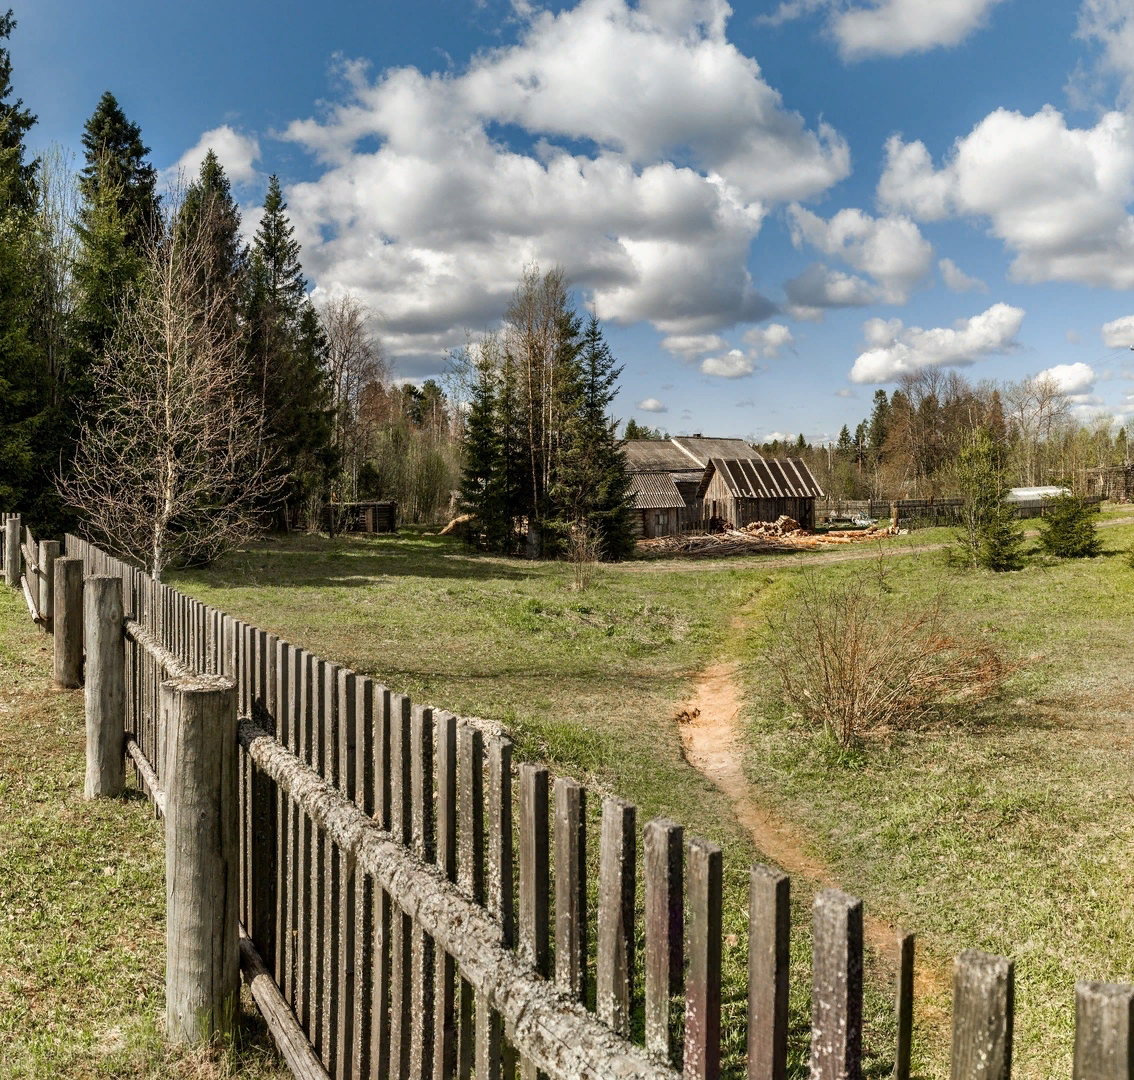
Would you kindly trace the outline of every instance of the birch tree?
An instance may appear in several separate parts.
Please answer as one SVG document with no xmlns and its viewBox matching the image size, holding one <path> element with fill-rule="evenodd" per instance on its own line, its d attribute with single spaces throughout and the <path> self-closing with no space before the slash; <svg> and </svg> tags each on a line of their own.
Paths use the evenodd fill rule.
<svg viewBox="0 0 1134 1080">
<path fill-rule="evenodd" d="M 247 392 L 249 377 L 237 327 L 231 317 L 234 284 L 209 273 L 212 205 L 201 205 L 193 215 L 180 215 L 181 201 L 174 196 L 144 254 L 144 268 L 135 302 L 119 310 L 110 343 L 93 368 L 94 400 L 85 414 L 73 470 L 61 486 L 65 500 L 81 515 L 88 533 L 116 554 L 142 565 L 156 582 L 170 566 L 207 563 L 255 533 L 262 523 L 258 508 L 268 503 L 278 483 L 264 438 L 263 404 Z"/>
</svg>

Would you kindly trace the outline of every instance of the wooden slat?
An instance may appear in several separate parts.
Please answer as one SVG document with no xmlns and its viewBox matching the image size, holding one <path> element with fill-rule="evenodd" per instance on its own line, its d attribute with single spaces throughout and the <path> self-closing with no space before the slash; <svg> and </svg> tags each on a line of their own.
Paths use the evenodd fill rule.
<svg viewBox="0 0 1134 1080">
<path fill-rule="evenodd" d="M 335 1021 L 336 1077 L 349 1076 L 355 1056 L 355 971 L 355 921 L 356 883 L 353 865 L 347 865 L 340 852 L 336 865 L 336 882 L 338 893 L 336 983 L 338 987 L 338 1007 Z M 355 672 L 339 669 L 337 690 L 338 772 L 339 788 L 347 798 L 357 803 L 358 682 Z"/>
<path fill-rule="evenodd" d="M 618 1035 L 629 1036 L 632 1016 L 635 952 L 634 927 L 635 890 L 635 807 L 624 800 L 610 797 L 603 800 L 600 846 L 600 873 L 597 936 L 596 1009 L 599 1019 Z"/>
<path fill-rule="evenodd" d="M 786 1080 L 787 1062 L 790 923 L 790 881 L 787 875 L 770 867 L 758 865 L 751 868 L 749 886 L 748 1001 L 748 1077 L 752 1080 Z"/>
<path fill-rule="evenodd" d="M 458 771 L 457 748 L 457 719 L 452 713 L 442 711 L 437 714 L 437 865 L 447 881 L 457 882 L 457 775 Z M 433 1069 L 435 1080 L 447 1080 L 456 1074 L 457 1051 L 456 990 L 456 966 L 451 956 L 441 950 L 435 957 L 436 968 Z"/>
<path fill-rule="evenodd" d="M 721 973 L 721 951 L 723 876 L 722 852 L 718 845 L 699 839 L 691 839 L 688 846 L 688 863 L 689 969 L 686 985 L 684 1076 L 690 1080 L 716 1080 L 720 1073 Z"/>
<path fill-rule="evenodd" d="M 411 948 L 413 937 L 412 920 L 396 905 L 392 913 L 391 946 L 391 1052 L 390 1056 L 391 1076 L 397 1080 L 409 1080 L 410 1070 L 412 984 L 412 967 Z M 390 752 L 391 805 L 391 835 L 402 844 L 408 847 L 412 839 L 411 730 L 411 701 L 406 695 L 391 694 Z"/>
<path fill-rule="evenodd" d="M 569 778 L 559 777 L 554 783 L 555 817 L 555 879 L 556 925 L 555 973 L 557 986 L 573 1000 L 585 1002 L 587 994 L 587 914 L 586 831 L 586 790 Z"/>
<path fill-rule="evenodd" d="M 371 812 L 380 827 L 387 830 L 391 829 L 391 753 L 390 744 L 392 697 L 389 689 L 380 684 L 373 684 L 374 737 L 373 742 L 374 806 Z"/>
<path fill-rule="evenodd" d="M 311 990 L 310 1036 L 324 1063 L 329 1062 L 326 1024 L 324 1020 L 329 992 L 326 979 L 327 903 L 328 882 L 326 872 L 330 842 L 324 830 L 313 827 L 311 895 L 311 962 L 309 978 Z M 326 778 L 329 704 L 326 693 L 326 662 L 316 658 L 313 664 L 311 689 L 312 703 L 312 766 L 321 777 Z"/>
<path fill-rule="evenodd" d="M 895 1009 L 896 1017 L 896 1044 L 894 1080 L 910 1080 L 913 1009 L 915 935 L 899 930 L 898 935 L 898 956 L 899 962 L 896 983 Z"/>
<path fill-rule="evenodd" d="M 511 777 L 512 742 L 505 738 L 497 737 L 490 740 L 488 748 L 489 800 L 487 831 L 488 838 L 487 895 L 487 906 L 490 913 L 500 924 L 502 932 L 502 943 L 506 949 L 514 946 L 513 865 L 513 837 Z"/>
<path fill-rule="evenodd" d="M 681 990 L 683 969 L 683 853 L 684 839 L 682 826 L 665 819 L 648 822 L 643 831 L 645 883 L 645 1038 L 647 1050 L 666 1060 L 672 1059 L 675 1048 L 671 1041 L 670 998 Z"/>
<path fill-rule="evenodd" d="M 478 904 L 484 904 L 484 861 L 483 736 L 478 729 L 468 724 L 461 724 L 457 732 L 459 807 L 458 883 L 464 892 Z M 471 986 L 466 980 L 460 979 L 458 1074 L 459 1080 L 468 1080 L 474 1067 L 474 1049 L 475 997 Z"/>
<path fill-rule="evenodd" d="M 811 1073 L 813 1080 L 859 1080 L 861 1072 L 862 980 L 863 967 L 862 904 L 860 900 L 838 890 L 826 889 L 817 894 L 813 907 L 812 1016 Z"/>
<path fill-rule="evenodd" d="M 1014 966 L 1011 960 L 970 949 L 961 953 L 954 961 L 953 988 L 953 1020 L 951 1070 L 951 1080 L 1009 1080 L 1011 1072 L 1014 1002 Z"/>
<path fill-rule="evenodd" d="M 370 1072 L 372 1042 L 371 1035 L 373 995 L 371 984 L 374 972 L 373 950 L 375 939 L 374 921 L 376 909 L 373 899 L 374 883 L 372 877 L 355 872 L 351 923 L 353 938 L 353 978 L 354 982 L 351 1077 L 364 1077 Z M 374 802 L 373 741 L 373 685 L 368 677 L 355 675 L 355 698 L 352 716 L 355 748 L 353 766 L 355 774 L 354 802 L 364 814 L 372 815 Z"/>
<path fill-rule="evenodd" d="M 546 767 L 524 762 L 520 767 L 519 932 L 519 953 L 540 975 L 547 977 L 549 973 L 549 823 L 548 819 L 549 775 Z"/>
<path fill-rule="evenodd" d="M 1079 982 L 1076 987 L 1076 1018 L 1073 1080 L 1131 1080 L 1134 1074 L 1134 987 L 1129 984 L 1107 984 L 1096 982 Z"/>
<path fill-rule="evenodd" d="M 415 854 L 424 862 L 432 863 L 435 857 L 434 810 L 434 758 L 433 713 L 431 707 L 414 705 L 411 714 L 411 789 L 412 845 Z M 410 1069 L 412 1077 L 428 1077 L 433 1073 L 435 959 L 432 939 L 415 923 L 412 928 L 411 1031 Z"/>
<path fill-rule="evenodd" d="M 277 879 L 276 891 L 277 901 L 276 923 L 277 941 L 277 982 L 289 1003 L 293 1005 L 294 955 L 290 912 L 292 900 L 291 864 L 290 853 L 291 841 L 289 828 L 291 813 L 290 801 L 286 793 L 277 787 L 276 803 Z M 277 718 L 276 735 L 282 745 L 289 746 L 291 736 L 290 721 L 289 674 L 292 660 L 290 644 L 278 638 L 274 642 L 273 672 L 275 713 Z"/>
<path fill-rule="evenodd" d="M 324 996 L 320 1018 L 323 1031 L 323 1059 L 333 1070 L 338 1060 L 339 1045 L 338 1032 L 341 987 L 338 979 L 340 935 L 339 918 L 340 886 L 340 854 L 336 844 L 329 842 L 324 845 L 324 919 L 323 968 Z M 324 737 L 324 778 L 332 787 L 339 788 L 339 665 L 327 662 L 323 665 Z"/>
</svg>

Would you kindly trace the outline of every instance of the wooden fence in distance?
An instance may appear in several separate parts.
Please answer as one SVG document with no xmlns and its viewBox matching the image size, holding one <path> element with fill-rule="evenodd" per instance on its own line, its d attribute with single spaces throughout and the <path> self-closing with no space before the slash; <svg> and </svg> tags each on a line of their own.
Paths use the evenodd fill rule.
<svg viewBox="0 0 1134 1080">
<path fill-rule="evenodd" d="M 188 763 L 172 752 L 168 689 L 193 671 L 232 687 L 240 717 L 231 745 L 239 795 L 236 852 L 242 963 L 278 1044 L 299 1077 L 496 1078 L 713 1078 L 720 1072 L 722 852 L 667 820 L 639 824 L 634 806 L 612 796 L 602 800 L 599 837 L 588 834 L 586 789 L 538 764 L 512 765 L 512 744 L 446 712 L 433 709 L 160 584 L 76 537 L 66 537 L 66 555 L 82 560 L 89 589 L 120 582 L 123 609 L 102 639 L 124 643 L 124 747 L 158 809 Z M 845 893 L 824 889 L 814 904 L 811 1076 L 823 1080 L 860 1078 L 862 1054 L 863 904 Z M 786 1076 L 789 904 L 790 882 L 772 867 L 750 870 L 747 1076 L 778 1080 Z M 955 959 L 952 1077 L 961 1080 L 1010 1076 L 1014 965 L 1007 959 L 967 950 Z M 1076 991 L 1075 1080 L 1134 1078 L 1130 1047 L 1134 987 L 1080 983 Z M 895 1076 L 908 1078 L 913 971 L 912 938 L 902 939 Z M 597 941 L 587 938 L 587 852 L 598 846 Z M 632 1037 L 638 1006 L 644 1006 L 643 1043 Z M 644 1002 L 635 1001 L 636 974 L 644 966 Z M 684 1038 L 675 1045 L 676 1009 L 684 1012 Z M 97 632 L 87 625 L 88 669 Z M 641 847 L 645 888 L 636 880 Z"/>
</svg>

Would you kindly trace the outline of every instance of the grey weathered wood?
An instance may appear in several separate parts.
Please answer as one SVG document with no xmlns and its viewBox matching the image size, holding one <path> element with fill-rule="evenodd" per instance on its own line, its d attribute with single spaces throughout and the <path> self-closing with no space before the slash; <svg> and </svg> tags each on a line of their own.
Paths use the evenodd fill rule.
<svg viewBox="0 0 1134 1080">
<path fill-rule="evenodd" d="M 461 889 L 477 904 L 484 903 L 484 814 L 483 781 L 484 768 L 483 737 L 479 729 L 469 724 L 460 724 L 457 731 L 459 807 L 458 881 Z M 476 1022 L 475 994 L 467 980 L 460 979 L 459 985 L 458 1066 L 457 1070 L 460 1080 L 468 1080 L 474 1067 L 474 1026 Z"/>
<path fill-rule="evenodd" d="M 838 890 L 826 889 L 817 894 L 813 907 L 813 963 L 811 1073 L 813 1080 L 858 1080 L 861 1075 L 862 983 L 863 966 L 862 905 L 860 900 Z"/>
<path fill-rule="evenodd" d="M 344 859 L 340 851 L 336 866 L 338 898 L 336 983 L 338 987 L 335 1042 L 336 1048 L 336 1077 L 349 1076 L 354 1051 L 353 1045 L 355 997 L 355 917 L 356 883 L 353 861 Z M 338 676 L 338 768 L 339 788 L 348 799 L 357 801 L 357 677 L 354 672 L 340 669 Z"/>
<path fill-rule="evenodd" d="M 1134 1080 L 1134 986 L 1127 984 L 1108 984 L 1096 982 L 1079 982 L 1076 987 L 1076 1019 L 1073 1080 Z"/>
<path fill-rule="evenodd" d="M 410 1053 L 412 1037 L 412 957 L 413 931 L 412 918 L 396 905 L 392 913 L 391 942 L 391 1056 L 391 1076 L 401 1080 L 408 1080 L 410 1073 Z M 394 693 L 391 697 L 390 722 L 390 829 L 394 840 L 407 848 L 411 843 L 413 832 L 411 762 L 412 722 L 412 705 L 408 696 Z"/>
<path fill-rule="evenodd" d="M 501 1080 L 503 1067 L 504 1036 L 502 1019 L 499 1013 L 489 1005 L 483 994 L 477 994 L 475 1004 L 476 1026 L 476 1059 L 475 1070 L 477 1080 Z"/>
<path fill-rule="evenodd" d="M 681 990 L 683 963 L 683 828 L 667 819 L 657 819 L 646 824 L 643 831 L 645 886 L 645 1039 L 647 1050 L 669 1061 L 673 1053 L 670 1037 L 670 997 Z"/>
<path fill-rule="evenodd" d="M 373 949 L 376 937 L 374 928 L 375 906 L 373 899 L 375 884 L 370 876 L 354 871 L 354 906 L 351 915 L 351 933 L 353 937 L 353 967 L 352 976 L 354 987 L 353 1008 L 351 1077 L 367 1077 L 371 1068 L 371 1026 L 374 1020 L 372 1012 L 373 997 L 371 983 L 374 972 Z M 374 798 L 373 751 L 373 687 L 369 678 L 356 674 L 354 710 L 351 719 L 354 729 L 355 805 L 369 817 L 373 812 Z"/>
<path fill-rule="evenodd" d="M 721 847 L 704 840 L 690 839 L 687 852 L 689 939 L 689 968 L 686 984 L 684 1075 L 691 1080 L 716 1080 L 720 1072 L 722 903 L 723 897 L 723 865 Z"/>
<path fill-rule="evenodd" d="M 546 767 L 524 762 L 520 767 L 519 954 L 544 978 L 549 974 L 550 951 L 549 946 L 549 774 Z"/>
<path fill-rule="evenodd" d="M 951 1080 L 1010 1080 L 1011 1066 L 1014 996 L 1014 966 L 1011 960 L 970 949 L 961 953 L 954 961 L 953 986 L 953 1020 L 951 1070 Z"/>
<path fill-rule="evenodd" d="M 290 1003 L 292 999 L 289 990 L 294 977 L 294 960 L 291 913 L 292 895 L 292 878 L 290 824 L 291 808 L 285 792 L 277 788 L 275 804 L 276 818 L 276 966 L 277 982 Z M 276 718 L 276 736 L 282 745 L 289 746 L 291 735 L 290 725 L 289 674 L 292 661 L 291 646 L 283 639 L 274 639 L 274 711 Z"/>
<path fill-rule="evenodd" d="M 618 1035 L 629 1036 L 632 1015 L 635 955 L 634 920 L 636 879 L 635 856 L 636 843 L 635 830 L 636 811 L 632 804 L 609 796 L 603 800 L 600 845 L 600 872 L 597 931 L 596 1007 L 599 1019 Z"/>
<path fill-rule="evenodd" d="M 89 799 L 102 796 L 118 796 L 123 792 L 125 781 L 124 743 L 125 723 L 125 651 L 123 633 L 122 583 L 120 578 L 100 575 L 86 578 L 84 585 L 84 623 L 86 658 L 85 690 L 86 750 L 85 796 Z"/>
<path fill-rule="evenodd" d="M 309 1042 L 303 1029 L 277 987 L 250 939 L 241 927 L 240 938 L 240 965 L 252 994 L 281 1055 L 296 1080 L 331 1080 Z"/>
<path fill-rule="evenodd" d="M 488 835 L 487 908 L 491 915 L 499 921 L 505 949 L 513 947 L 515 942 L 515 922 L 513 884 L 513 838 L 511 773 L 512 743 L 506 738 L 494 737 L 488 745 L 489 799 L 487 830 Z"/>
<path fill-rule="evenodd" d="M 457 808 L 458 800 L 457 719 L 452 713 L 442 711 L 437 714 L 436 722 L 437 732 L 437 866 L 449 882 L 457 882 Z M 456 1074 L 457 1050 L 456 985 L 456 968 L 452 956 L 440 950 L 435 956 L 436 981 L 434 994 L 435 1012 L 434 1024 L 433 1073 L 436 1080 L 447 1080 Z"/>
<path fill-rule="evenodd" d="M 389 830 L 391 826 L 391 751 L 392 697 L 388 687 L 375 683 L 373 709 L 374 715 L 373 763 L 374 781 L 374 805 L 372 815 L 380 827 Z"/>
<path fill-rule="evenodd" d="M 910 1080 L 912 1038 L 915 934 L 898 930 L 898 966 L 895 1007 L 896 1021 L 896 1046 L 894 1076 L 895 1080 Z"/>
<path fill-rule="evenodd" d="M 790 881 L 787 875 L 768 866 L 756 865 L 750 869 L 749 893 L 748 984 L 748 1076 L 751 1080 L 786 1080 L 788 1025 L 790 931 Z"/>
<path fill-rule="evenodd" d="M 410 754 L 412 705 L 408 696 L 400 694 L 391 694 L 390 754 L 390 831 L 399 842 L 409 846 L 413 833 L 411 761 Z"/>
<path fill-rule="evenodd" d="M 573 1000 L 585 1002 L 587 994 L 587 902 L 586 843 L 586 790 L 570 778 L 556 778 L 554 789 L 555 815 L 555 876 L 556 926 L 555 973 L 557 986 Z"/>
<path fill-rule="evenodd" d="M 324 995 L 320 1017 L 322 1032 L 324 1060 L 333 1068 L 339 1051 L 340 984 L 338 979 L 340 934 L 339 913 L 341 882 L 341 859 L 338 847 L 331 838 L 323 847 L 324 862 L 323 869 L 324 884 L 323 897 L 325 908 L 323 923 L 323 975 Z M 341 791 L 339 763 L 339 692 L 340 666 L 329 662 L 323 665 L 323 701 L 324 721 L 322 750 L 324 759 L 323 774 L 325 781 Z"/>
<path fill-rule="evenodd" d="M 417 857 L 427 863 L 433 863 L 435 855 L 434 754 L 433 711 L 429 706 L 413 705 L 411 713 L 411 794 L 412 846 Z M 410 1071 L 414 1078 L 430 1076 L 433 1072 L 435 951 L 432 939 L 416 921 L 412 924 L 411 973 L 411 1028 Z"/>
<path fill-rule="evenodd" d="M 54 649 L 54 676 L 56 685 L 65 688 L 77 688 L 82 685 L 83 659 L 83 564 L 81 558 L 57 558 L 54 567 L 54 609 L 53 613 Z"/>
<path fill-rule="evenodd" d="M 239 1018 L 239 950 L 237 926 L 237 879 L 236 702 L 234 685 L 223 677 L 202 675 L 166 681 L 162 688 L 162 712 L 167 734 L 164 780 L 166 787 L 166 891 L 167 895 L 166 1036 L 176 1042 L 208 1041 L 215 1032 L 231 1032 Z"/>
<path fill-rule="evenodd" d="M 6 584 L 12 588 L 19 588 L 21 573 L 21 557 L 20 553 L 21 535 L 21 519 L 19 515 L 14 515 L 7 520 L 5 527 L 5 558 L 4 563 Z"/>
<path fill-rule="evenodd" d="M 381 830 L 354 805 L 343 798 L 253 724 L 243 722 L 239 737 L 251 756 L 292 794 L 341 849 L 352 853 L 360 870 L 374 875 L 385 890 L 396 893 L 406 912 L 453 957 L 481 1000 L 504 1017 L 511 1038 L 533 1064 L 551 1076 L 577 1080 L 676 1080 L 678 1074 L 640 1049 L 615 1036 L 580 1004 L 566 1002 L 552 984 L 538 976 L 504 943 L 500 923 Z"/>
<path fill-rule="evenodd" d="M 38 608 L 43 620 L 41 624 L 44 631 L 51 633 L 54 619 L 54 589 L 55 581 L 54 564 L 60 553 L 60 542 L 51 540 L 44 540 L 39 543 L 38 561 L 39 569 L 38 598 Z"/>
<path fill-rule="evenodd" d="M 371 997 L 370 1054 L 372 1074 L 382 1080 L 391 1074 L 391 1014 L 390 1010 L 392 909 L 389 896 L 377 880 L 371 878 L 372 886 L 370 895 L 373 911 L 371 922 L 374 937 L 371 953 L 371 973 L 369 988 Z"/>
</svg>

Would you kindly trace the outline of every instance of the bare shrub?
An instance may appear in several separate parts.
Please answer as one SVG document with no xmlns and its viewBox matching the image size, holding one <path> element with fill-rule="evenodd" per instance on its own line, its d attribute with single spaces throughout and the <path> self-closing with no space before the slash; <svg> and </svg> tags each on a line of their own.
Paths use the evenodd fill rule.
<svg viewBox="0 0 1134 1080">
<path fill-rule="evenodd" d="M 770 661 L 781 682 L 784 699 L 808 721 L 823 728 L 845 748 L 865 738 L 905 729 L 939 705 L 964 699 L 980 699 L 993 691 L 1009 672 L 997 650 L 948 631 L 940 597 L 924 609 L 905 610 L 897 600 L 872 587 L 867 575 L 859 575 L 837 584 L 825 585 L 811 572 L 781 618 L 771 621 Z"/>
<path fill-rule="evenodd" d="M 585 591 L 591 584 L 601 558 L 602 548 L 601 536 L 597 527 L 579 521 L 570 527 L 567 539 L 567 556 L 574 572 L 574 580 L 573 587 L 575 591 Z"/>
</svg>

